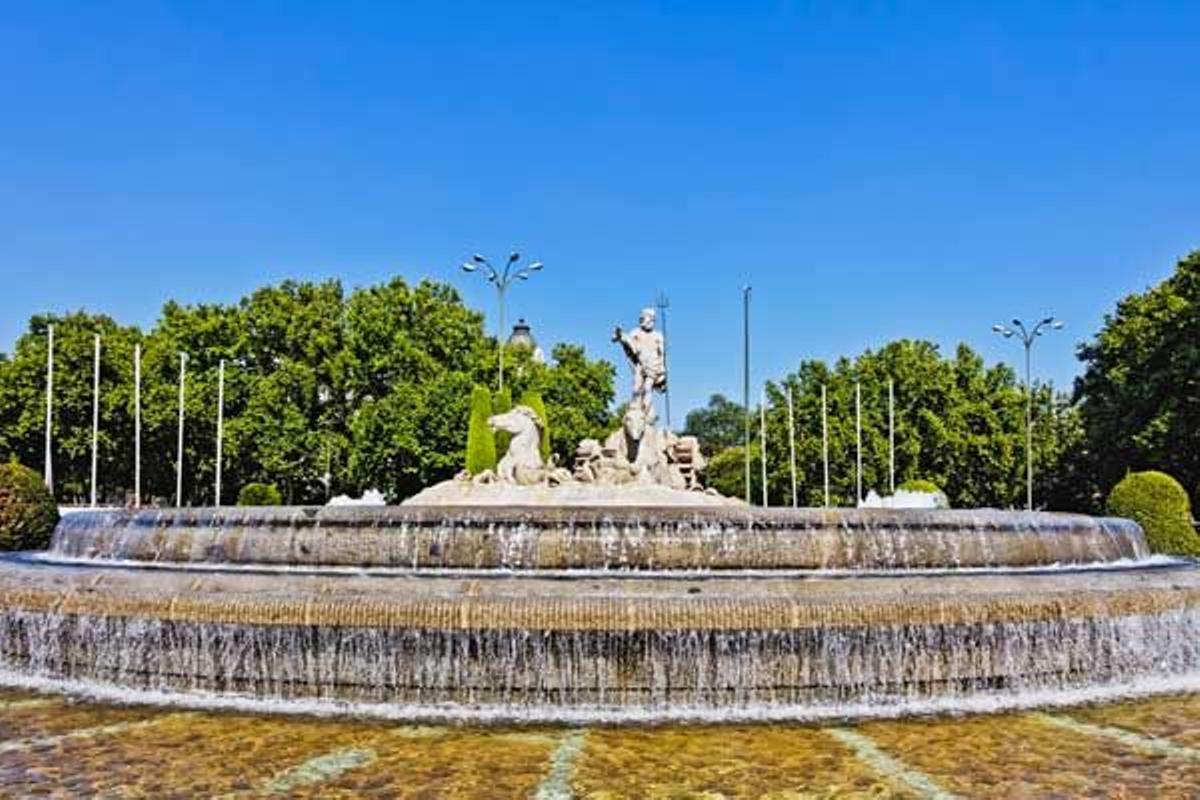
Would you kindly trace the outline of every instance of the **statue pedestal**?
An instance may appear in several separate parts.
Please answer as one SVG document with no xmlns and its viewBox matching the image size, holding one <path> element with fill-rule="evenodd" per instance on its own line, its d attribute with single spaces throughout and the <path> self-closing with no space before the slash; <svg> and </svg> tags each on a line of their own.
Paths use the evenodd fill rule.
<svg viewBox="0 0 1200 800">
<path fill-rule="evenodd" d="M 404 501 L 401 505 L 444 506 L 611 506 L 615 507 L 662 506 L 677 506 L 684 507 L 741 505 L 742 501 L 700 491 L 679 490 L 652 484 L 629 484 L 615 485 L 575 482 L 554 486 L 543 484 L 526 486 L 508 483 L 475 484 L 468 480 L 452 479 L 430 487 Z"/>
</svg>

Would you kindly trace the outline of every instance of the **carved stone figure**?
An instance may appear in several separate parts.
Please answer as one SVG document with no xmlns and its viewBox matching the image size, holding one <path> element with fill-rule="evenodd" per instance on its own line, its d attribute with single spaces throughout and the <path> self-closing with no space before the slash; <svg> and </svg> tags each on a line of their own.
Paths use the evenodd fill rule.
<svg viewBox="0 0 1200 800">
<path fill-rule="evenodd" d="M 665 343 L 662 334 L 655 330 L 656 315 L 653 308 L 646 308 L 641 311 L 638 329 L 627 334 L 618 326 L 614 331 L 613 340 L 621 344 L 633 372 L 633 387 L 632 402 L 641 406 L 644 412 L 649 413 L 652 409 L 654 391 L 663 392 L 667 385 L 665 358 Z"/>
<path fill-rule="evenodd" d="M 519 404 L 507 412 L 489 417 L 488 424 L 493 431 L 503 431 L 512 435 L 507 451 L 497 465 L 496 478 L 500 481 L 529 485 L 540 482 L 546 475 L 545 465 L 541 457 L 540 442 L 545 430 L 545 424 L 532 409 Z"/>
<path fill-rule="evenodd" d="M 420 493 L 419 502 L 463 503 L 487 500 L 500 504 L 560 502 L 567 498 L 575 504 L 614 504 L 622 501 L 674 505 L 700 505 L 733 502 L 701 486 L 699 476 L 705 465 L 696 437 L 682 437 L 658 427 L 652 393 L 666 389 L 664 338 L 655 328 L 655 312 L 650 308 L 641 312 L 638 329 L 627 334 L 617 327 L 612 338 L 621 344 L 634 373 L 633 393 L 618 428 L 602 441 L 589 438 L 578 443 L 571 471 L 542 461 L 540 445 L 546 433 L 546 421 L 528 406 L 518 405 L 510 411 L 488 418 L 490 429 L 511 434 L 510 444 L 495 470 L 472 476 L 464 470 L 455 479 Z"/>
</svg>

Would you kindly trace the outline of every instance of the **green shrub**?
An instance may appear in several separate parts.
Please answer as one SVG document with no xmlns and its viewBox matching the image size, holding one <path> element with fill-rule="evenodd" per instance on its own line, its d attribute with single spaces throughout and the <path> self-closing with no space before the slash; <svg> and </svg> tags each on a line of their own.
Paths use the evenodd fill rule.
<svg viewBox="0 0 1200 800">
<path fill-rule="evenodd" d="M 57 504 L 38 473 L 15 462 L 0 465 L 0 550 L 22 550 L 43 549 L 48 546 L 53 531 L 59 519 Z"/>
<path fill-rule="evenodd" d="M 745 497 L 745 448 L 741 446 L 734 446 L 720 450 L 708 459 L 703 475 L 705 485 L 728 497 L 741 499 Z M 761 451 L 757 443 L 751 443 L 751 499 L 756 504 L 761 501 Z"/>
<path fill-rule="evenodd" d="M 237 505 L 242 506 L 276 506 L 282 504 L 282 497 L 278 488 L 274 484 L 254 483 L 248 483 L 242 487 L 238 494 Z"/>
<path fill-rule="evenodd" d="M 465 466 L 468 474 L 475 475 L 496 467 L 496 443 L 492 432 L 488 426 L 488 419 L 492 414 L 491 395 L 485 386 L 475 385 L 472 390 L 465 460 Z"/>
<path fill-rule="evenodd" d="M 550 442 L 550 424 L 545 405 L 540 393 L 533 391 L 527 391 L 521 396 L 520 404 L 531 408 L 543 423 L 540 442 L 540 450 L 543 461 L 549 463 L 551 449 Z"/>
<path fill-rule="evenodd" d="M 940 487 L 935 483 L 931 481 L 922 479 L 910 479 L 901 483 L 896 489 L 902 491 L 928 493 L 941 493 Z"/>
<path fill-rule="evenodd" d="M 923 479 L 910 479 L 903 482 L 897 487 L 897 491 L 902 491 L 935 495 L 934 505 L 938 508 L 949 508 L 950 506 L 947 496 L 936 483 Z"/>
<path fill-rule="evenodd" d="M 502 414 L 512 409 L 513 403 L 510 389 L 506 387 L 497 393 L 492 405 L 492 414 L 497 415 Z M 496 431 L 494 435 L 495 439 L 495 451 L 498 458 L 502 457 L 507 451 L 513 435 L 505 431 Z"/>
<path fill-rule="evenodd" d="M 1157 471 L 1131 472 L 1113 488 L 1107 500 L 1107 512 L 1113 515 L 1132 519 L 1142 526 L 1152 552 L 1182 555 L 1200 555 L 1200 538 L 1193 527 L 1189 497 L 1179 482 L 1167 474 Z"/>
</svg>

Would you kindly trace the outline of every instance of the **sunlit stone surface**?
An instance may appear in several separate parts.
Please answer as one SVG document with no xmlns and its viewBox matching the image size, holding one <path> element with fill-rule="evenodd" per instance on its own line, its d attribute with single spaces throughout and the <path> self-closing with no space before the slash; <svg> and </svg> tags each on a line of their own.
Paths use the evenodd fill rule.
<svg viewBox="0 0 1200 800">
<path fill-rule="evenodd" d="M 937 711 L 1030 707 L 1139 692 L 1189 689 L 1200 665 L 1200 573 L 1189 563 L 1148 562 L 1142 531 L 1132 522 L 1072 515 L 990 511 L 643 508 L 400 508 L 206 509 L 78 514 L 63 520 L 48 553 L 0 562 L 0 666 L 12 683 L 187 706 L 320 711 L 428 722 L 588 722 L 818 720 Z"/>
<path fill-rule="evenodd" d="M 467 727 L 100 705 L 54 695 L 0 690 L 0 796 L 395 798 L 708 798 L 885 797 L 889 798 L 1106 797 L 1191 798 L 1200 790 L 1200 697 L 1168 696 L 1098 706 L 1061 708 L 1043 712 L 812 725 L 623 727 Z M 1139 737 L 1125 742 L 1094 731 L 1114 728 Z"/>
</svg>

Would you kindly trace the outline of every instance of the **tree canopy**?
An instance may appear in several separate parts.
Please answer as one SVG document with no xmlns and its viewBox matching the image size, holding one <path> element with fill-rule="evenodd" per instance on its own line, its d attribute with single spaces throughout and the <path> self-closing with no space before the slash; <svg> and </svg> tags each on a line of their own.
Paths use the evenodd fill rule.
<svg viewBox="0 0 1200 800">
<path fill-rule="evenodd" d="M 950 357 L 943 357 L 936 345 L 926 341 L 900 340 L 852 359 L 839 359 L 832 367 L 820 361 L 803 361 L 794 372 L 767 385 L 767 483 L 771 504 L 791 504 L 791 472 L 788 411 L 788 386 L 794 403 L 798 500 L 801 505 L 821 505 L 824 501 L 821 389 L 825 386 L 828 412 L 831 504 L 855 504 L 856 431 L 855 426 L 855 385 L 862 386 L 863 490 L 889 491 L 888 382 L 893 381 L 896 404 L 896 485 L 911 479 L 926 479 L 942 486 L 953 504 L 964 507 L 1020 505 L 1024 489 L 1024 391 L 1007 365 L 985 366 L 981 357 L 964 344 Z M 1065 492 L 1053 477 L 1079 437 L 1074 408 L 1048 386 L 1035 386 L 1035 465 L 1039 503 L 1055 507 Z M 703 412 L 689 415 L 687 432 L 700 436 L 703 446 L 716 451 L 709 468 L 709 481 L 726 495 L 744 495 L 743 417 L 741 406 L 717 396 Z M 761 497 L 761 457 L 759 408 L 751 411 L 751 498 L 757 503 Z"/>
<path fill-rule="evenodd" d="M 242 485 L 255 481 L 279 486 L 285 503 L 322 502 L 329 495 L 377 488 L 396 501 L 461 470 L 473 384 L 494 384 L 498 343 L 484 334 L 482 315 L 466 307 L 453 287 L 433 282 L 414 284 L 398 279 L 346 293 L 339 282 L 286 282 L 261 288 L 234 304 L 167 305 L 148 333 L 81 311 L 59 316 L 36 315 L 8 358 L 0 359 L 0 456 L 40 468 L 43 463 L 47 326 L 55 324 L 54 467 L 56 492 L 61 500 L 83 499 L 89 491 L 90 474 L 93 334 L 101 333 L 100 497 L 120 503 L 133 486 L 133 349 L 142 345 L 143 496 L 174 503 L 180 353 L 186 353 L 185 398 L 184 503 L 213 503 L 218 365 L 225 359 L 223 502 L 232 503 Z M 554 436 L 551 446 L 567 459 L 582 436 L 598 436 L 610 423 L 614 370 L 609 363 L 589 359 L 581 347 L 560 343 L 548 364 L 535 363 L 521 348 L 506 348 L 506 374 L 514 394 L 532 391 L 543 395 Z"/>
<path fill-rule="evenodd" d="M 1128 471 L 1154 469 L 1169 473 L 1200 501 L 1200 250 L 1179 261 L 1173 274 L 1155 287 L 1120 300 L 1114 313 L 1106 316 L 1102 330 L 1078 352 L 1086 367 L 1075 388 L 1086 436 L 1082 470 L 1095 482 L 1093 493 L 1106 494 Z"/>
</svg>

